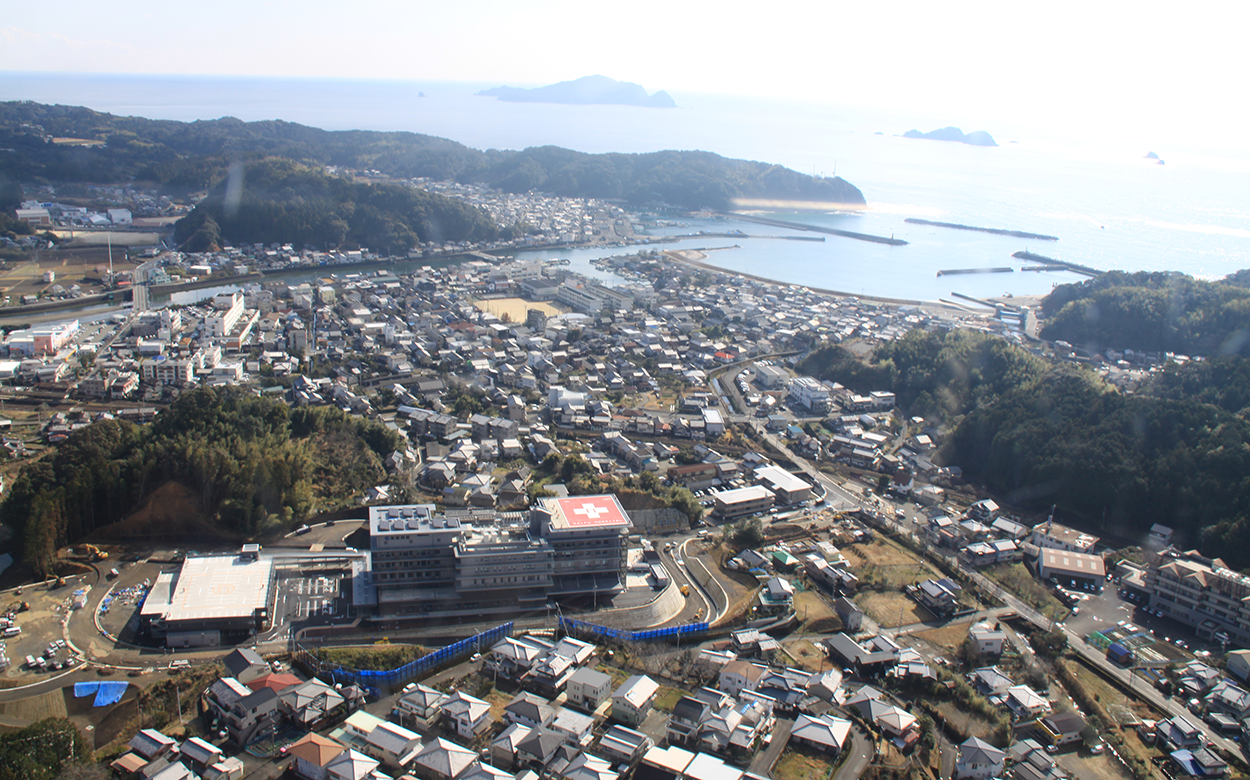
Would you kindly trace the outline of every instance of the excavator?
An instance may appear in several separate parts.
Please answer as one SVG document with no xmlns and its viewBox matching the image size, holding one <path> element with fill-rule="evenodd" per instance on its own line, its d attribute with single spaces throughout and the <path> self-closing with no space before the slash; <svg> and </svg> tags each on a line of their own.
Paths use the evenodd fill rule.
<svg viewBox="0 0 1250 780">
<path fill-rule="evenodd" d="M 82 545 L 80 554 L 89 561 L 93 562 L 108 559 L 108 553 L 102 550 L 96 546 L 88 543 Z"/>
</svg>

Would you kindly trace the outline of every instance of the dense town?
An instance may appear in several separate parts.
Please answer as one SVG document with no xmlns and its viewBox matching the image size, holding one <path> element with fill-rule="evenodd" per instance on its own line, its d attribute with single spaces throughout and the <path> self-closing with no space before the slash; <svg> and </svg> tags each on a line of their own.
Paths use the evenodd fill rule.
<svg viewBox="0 0 1250 780">
<path fill-rule="evenodd" d="M 1128 544 L 1010 509 L 966 486 L 958 466 L 934 462 L 946 430 L 900 412 L 887 388 L 862 394 L 799 372 L 801 358 L 822 345 L 841 344 L 861 355 L 912 330 L 973 329 L 1025 344 L 1026 320 L 1012 305 L 993 310 L 880 303 L 720 272 L 687 254 L 650 248 L 597 261 L 614 282 L 573 273 L 561 264 L 511 257 L 529 238 L 502 245 L 414 247 L 411 271 L 358 267 L 375 256 L 247 245 L 201 255 L 153 251 L 126 281 L 138 285 L 204 278 L 222 281 L 195 304 L 155 304 L 15 329 L 3 339 L 4 443 L 12 457 L 28 457 L 102 418 L 146 422 L 193 387 L 234 386 L 296 406 L 330 406 L 382 423 L 405 442 L 385 463 L 388 479 L 346 500 L 340 518 L 300 527 L 272 543 L 208 552 L 79 548 L 94 572 L 26 589 L 4 619 L 7 703 L 65 688 L 100 709 L 125 706 L 132 689 L 158 679 L 178 712 L 129 719 L 130 732 L 98 726 L 95 747 L 118 777 L 169 780 L 289 776 L 312 780 L 538 780 L 710 780 L 914 777 L 1033 780 L 1242 776 L 1250 707 L 1250 581 L 1216 560 L 1176 548 L 1166 526 Z M 634 243 L 638 217 L 601 203 L 493 193 L 453 184 L 412 183 L 482 205 L 500 224 L 529 223 L 565 242 Z M 693 506 L 626 504 L 612 493 L 569 492 L 584 474 L 693 498 Z M 1117 355 L 1107 370 L 1127 382 L 1164 356 Z M 365 651 L 403 645 L 421 651 L 383 667 Z M 22 219 L 93 220 L 34 202 Z M 1062 344 L 1043 351 L 1051 359 L 1081 359 Z M 577 465 L 536 482 L 546 463 Z M 314 281 L 282 279 L 291 268 L 313 271 Z"/>
</svg>

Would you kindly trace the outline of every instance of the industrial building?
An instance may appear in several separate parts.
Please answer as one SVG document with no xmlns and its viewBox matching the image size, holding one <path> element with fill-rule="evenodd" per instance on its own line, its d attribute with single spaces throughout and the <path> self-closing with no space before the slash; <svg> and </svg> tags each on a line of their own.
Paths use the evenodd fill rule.
<svg viewBox="0 0 1250 780">
<path fill-rule="evenodd" d="M 378 615 L 510 613 L 520 608 L 542 609 L 550 598 L 609 595 L 622 591 L 626 564 L 626 537 L 633 524 L 613 494 L 562 498 L 545 498 L 527 512 L 449 515 L 436 513 L 434 505 L 375 506 L 370 508 L 371 580 Z M 365 607 L 357 597 L 356 607 Z"/>
<path fill-rule="evenodd" d="M 765 487 L 774 494 L 777 503 L 786 505 L 800 503 L 809 499 L 811 495 L 813 486 L 799 477 L 774 464 L 765 467 L 757 468 L 754 473 L 757 484 Z"/>
<path fill-rule="evenodd" d="M 140 610 L 140 632 L 153 641 L 172 647 L 215 646 L 246 638 L 270 627 L 274 562 L 270 557 L 260 557 L 256 545 L 249 545 L 239 554 L 187 558 L 178 571 L 160 573 Z"/>
<path fill-rule="evenodd" d="M 714 513 L 719 517 L 726 520 L 760 513 L 769 510 L 774 504 L 775 496 L 771 491 L 760 485 L 754 485 L 736 489 L 721 491 L 713 494 L 714 502 Z"/>
</svg>

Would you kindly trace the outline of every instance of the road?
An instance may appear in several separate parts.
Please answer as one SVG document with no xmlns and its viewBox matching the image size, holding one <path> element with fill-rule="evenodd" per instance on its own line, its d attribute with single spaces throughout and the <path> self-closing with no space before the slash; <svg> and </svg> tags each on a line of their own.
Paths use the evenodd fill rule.
<svg viewBox="0 0 1250 780">
<path fill-rule="evenodd" d="M 765 750 L 756 754 L 749 767 L 749 771 L 764 777 L 771 777 L 771 770 L 783 752 L 789 741 L 791 731 L 795 720 L 786 718 L 778 718 L 775 722 L 770 742 Z"/>
<path fill-rule="evenodd" d="M 848 753 L 847 757 L 834 774 L 832 780 L 856 780 L 864 771 L 875 756 L 875 751 L 873 743 L 858 724 L 853 723 L 850 733 L 851 740 L 849 745 L 844 748 Z"/>
</svg>

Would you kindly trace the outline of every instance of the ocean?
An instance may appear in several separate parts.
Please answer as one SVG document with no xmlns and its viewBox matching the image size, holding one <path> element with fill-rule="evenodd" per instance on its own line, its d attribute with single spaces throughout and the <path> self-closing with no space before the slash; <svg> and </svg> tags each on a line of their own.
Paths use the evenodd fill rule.
<svg viewBox="0 0 1250 780">
<path fill-rule="evenodd" d="M 110 113 L 187 121 L 233 116 L 246 120 L 280 119 L 328 129 L 406 130 L 449 138 L 476 148 L 521 148 L 549 144 L 590 152 L 647 152 L 665 149 L 697 149 L 784 165 L 800 172 L 842 176 L 863 191 L 869 207 L 859 212 L 766 212 L 777 218 L 901 238 L 908 246 L 884 246 L 829 235 L 824 242 L 696 237 L 679 242 L 681 248 L 712 248 L 707 263 L 785 282 L 863 295 L 938 301 L 954 292 L 972 296 L 1044 294 L 1055 284 L 1084 279 L 1071 272 L 1024 272 L 1011 254 L 1019 249 L 1100 269 L 1175 271 L 1212 279 L 1250 266 L 1250 150 L 1204 147 L 1202 139 L 1154 147 L 1147 127 L 1120 136 L 1096 137 L 1040 119 L 1035 126 L 996 125 L 992 118 L 973 127 L 954 116 L 933 116 L 761 99 L 675 93 L 677 109 L 508 103 L 472 94 L 498 84 L 214 77 L 93 76 L 10 73 L 0 74 L 0 99 L 81 105 Z M 1001 145 L 991 148 L 899 137 L 910 128 L 929 130 L 951 124 L 989 132 Z M 780 236 L 793 231 L 733 220 L 699 220 L 655 232 L 668 234 L 739 230 L 751 236 Z M 905 223 L 912 217 L 1059 236 L 1058 242 L 1030 240 Z M 568 257 L 576 270 L 620 248 L 537 253 L 540 257 Z M 937 276 L 938 269 L 1013 267 L 1012 273 Z M 1145 159 L 1154 151 L 1166 164 Z"/>
</svg>

